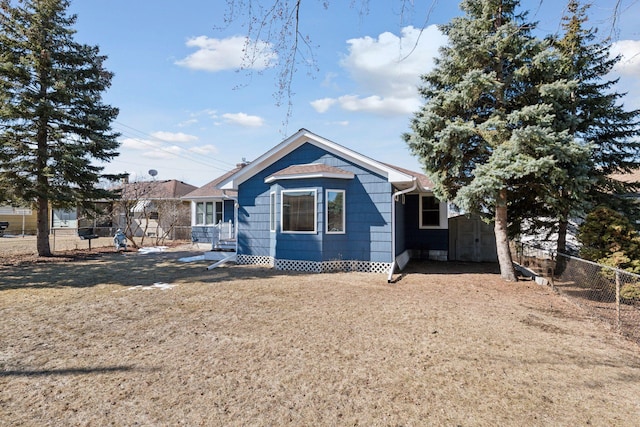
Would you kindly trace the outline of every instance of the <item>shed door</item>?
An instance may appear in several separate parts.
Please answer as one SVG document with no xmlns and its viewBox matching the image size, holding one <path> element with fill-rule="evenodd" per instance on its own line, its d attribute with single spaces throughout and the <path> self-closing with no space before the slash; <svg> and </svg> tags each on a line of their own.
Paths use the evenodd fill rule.
<svg viewBox="0 0 640 427">
<path fill-rule="evenodd" d="M 457 238 L 455 244 L 456 250 L 455 259 L 459 261 L 486 262 L 495 262 L 497 259 L 497 253 L 495 240 L 495 236 L 492 224 L 488 224 L 479 219 L 471 218 L 459 218 L 456 222 L 457 229 L 456 234 Z"/>
</svg>

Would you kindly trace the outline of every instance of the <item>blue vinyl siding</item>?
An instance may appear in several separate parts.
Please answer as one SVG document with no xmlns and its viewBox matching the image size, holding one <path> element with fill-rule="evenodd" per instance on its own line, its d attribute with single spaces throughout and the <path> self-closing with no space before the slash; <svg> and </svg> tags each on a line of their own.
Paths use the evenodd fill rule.
<svg viewBox="0 0 640 427">
<path fill-rule="evenodd" d="M 408 248 L 406 247 L 405 228 L 405 204 L 403 204 L 402 199 L 397 202 L 395 202 L 396 210 L 396 251 L 395 255 L 397 256 L 404 252 Z M 403 199 L 406 200 L 406 195 Z"/>
<path fill-rule="evenodd" d="M 448 250 L 448 229 L 419 229 L 419 195 L 405 195 L 404 217 L 405 243 L 406 249 L 427 250 Z"/>
<path fill-rule="evenodd" d="M 223 203 L 223 218 L 225 222 L 226 222 L 230 221 L 235 222 L 234 213 L 234 207 L 235 201 L 233 200 L 224 200 Z"/>
<path fill-rule="evenodd" d="M 239 188 L 239 237 L 238 246 L 239 254 L 270 256 L 279 259 L 314 261 L 347 260 L 382 262 L 391 262 L 391 185 L 383 178 L 311 144 L 304 144 L 241 184 Z M 317 192 L 317 234 L 293 234 L 281 233 L 280 216 L 281 189 L 314 188 Z M 314 179 L 282 180 L 266 185 L 265 178 L 291 165 L 321 163 L 355 173 L 355 179 Z M 346 234 L 325 234 L 325 190 L 329 189 L 345 189 L 346 209 Z M 269 193 L 277 191 L 277 232 L 269 232 Z"/>
</svg>

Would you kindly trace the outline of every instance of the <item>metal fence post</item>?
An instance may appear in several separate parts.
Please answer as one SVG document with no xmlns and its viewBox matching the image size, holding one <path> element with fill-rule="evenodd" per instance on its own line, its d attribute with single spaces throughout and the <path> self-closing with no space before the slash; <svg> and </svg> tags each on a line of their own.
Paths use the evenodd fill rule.
<svg viewBox="0 0 640 427">
<path fill-rule="evenodd" d="M 616 321 L 617 331 L 620 332 L 621 330 L 621 326 L 620 303 L 620 270 L 616 269 L 615 272 L 616 295 L 616 313 L 617 323 Z"/>
</svg>

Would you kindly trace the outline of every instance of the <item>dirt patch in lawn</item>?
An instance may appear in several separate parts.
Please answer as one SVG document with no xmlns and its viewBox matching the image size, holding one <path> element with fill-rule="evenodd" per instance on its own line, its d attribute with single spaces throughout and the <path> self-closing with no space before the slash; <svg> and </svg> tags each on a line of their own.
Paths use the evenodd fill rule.
<svg viewBox="0 0 640 427">
<path fill-rule="evenodd" d="M 500 280 L 493 265 L 413 263 L 395 284 L 387 284 L 385 275 L 357 273 L 314 274 L 288 273 L 255 267 L 229 266 L 206 272 L 206 261 L 185 263 L 177 260 L 195 254 L 184 247 L 146 255 L 101 253 L 91 258 L 42 263 L 23 262 L 0 266 L 0 337 L 0 420 L 7 425 L 537 425 L 636 425 L 640 415 L 640 349 L 559 296 L 531 282 L 505 283 Z"/>
</svg>

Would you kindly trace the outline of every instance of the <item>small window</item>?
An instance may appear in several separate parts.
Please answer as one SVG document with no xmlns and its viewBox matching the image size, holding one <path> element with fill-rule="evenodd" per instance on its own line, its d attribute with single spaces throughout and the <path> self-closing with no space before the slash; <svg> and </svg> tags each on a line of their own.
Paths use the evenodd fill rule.
<svg viewBox="0 0 640 427">
<path fill-rule="evenodd" d="M 196 202 L 196 209 L 195 224 L 198 225 L 204 225 L 204 203 L 200 202 Z"/>
<path fill-rule="evenodd" d="M 271 191 L 270 196 L 270 215 L 269 219 L 270 223 L 270 231 L 275 232 L 276 230 L 276 193 Z"/>
<path fill-rule="evenodd" d="M 345 190 L 327 190 L 326 193 L 327 206 L 326 211 L 326 224 L 327 226 L 326 233 L 345 233 Z"/>
<path fill-rule="evenodd" d="M 316 233 L 316 190 L 290 190 L 282 192 L 281 226 L 283 232 L 299 232 Z"/>
<path fill-rule="evenodd" d="M 214 224 L 214 204 L 211 202 L 207 202 L 205 203 L 206 207 L 206 214 L 205 223 L 208 224 Z"/>
<path fill-rule="evenodd" d="M 216 202 L 215 203 L 215 224 L 217 224 L 223 221 L 223 205 L 222 201 L 218 201 Z"/>
<path fill-rule="evenodd" d="M 440 202 L 433 196 L 420 196 L 420 209 L 419 207 L 420 215 L 420 228 L 439 227 L 440 225 Z"/>
</svg>

